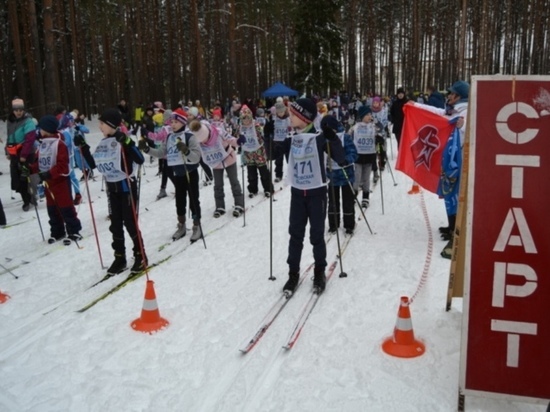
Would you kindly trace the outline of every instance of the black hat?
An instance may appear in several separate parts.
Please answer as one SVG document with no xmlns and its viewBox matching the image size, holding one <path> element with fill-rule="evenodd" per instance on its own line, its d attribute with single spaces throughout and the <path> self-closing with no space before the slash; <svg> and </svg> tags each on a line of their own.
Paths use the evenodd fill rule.
<svg viewBox="0 0 550 412">
<path fill-rule="evenodd" d="M 317 109 L 315 103 L 311 99 L 305 98 L 301 98 L 303 99 L 298 99 L 290 104 L 290 111 L 296 116 L 306 123 L 312 123 L 317 116 Z"/>
<path fill-rule="evenodd" d="M 38 123 L 38 126 L 40 129 L 53 134 L 57 132 L 58 128 L 58 120 L 52 115 L 46 115 L 42 117 Z"/>
<path fill-rule="evenodd" d="M 401 94 L 399 93 L 406 94 L 405 89 L 403 87 L 399 87 L 401 88 L 398 88 L 396 94 Z"/>
<path fill-rule="evenodd" d="M 106 109 L 99 118 L 99 120 L 106 124 L 114 129 L 117 129 L 120 125 L 122 121 L 122 117 L 118 109 L 112 108 L 108 109 Z"/>
<path fill-rule="evenodd" d="M 368 114 L 372 113 L 371 107 L 364 105 L 358 109 L 358 118 L 361 120 Z"/>
</svg>

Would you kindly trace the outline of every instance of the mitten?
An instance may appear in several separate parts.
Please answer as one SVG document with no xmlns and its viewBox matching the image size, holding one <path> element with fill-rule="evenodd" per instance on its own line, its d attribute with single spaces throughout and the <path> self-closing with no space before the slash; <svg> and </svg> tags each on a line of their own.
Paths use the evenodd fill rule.
<svg viewBox="0 0 550 412">
<path fill-rule="evenodd" d="M 75 146 L 79 147 L 84 145 L 86 143 L 84 137 L 80 134 L 76 134 L 74 137 L 73 141 Z"/>
<path fill-rule="evenodd" d="M 337 139 L 337 135 L 335 131 L 330 127 L 328 125 L 324 125 L 323 127 L 322 125 L 323 136 L 328 140 L 332 141 Z"/>
<path fill-rule="evenodd" d="M 47 171 L 45 172 L 39 172 L 39 175 L 38 173 L 41 182 L 46 181 L 50 179 L 51 179 L 51 173 Z"/>
<path fill-rule="evenodd" d="M 21 179 L 26 180 L 30 175 L 30 170 L 27 165 L 23 163 L 19 163 L 19 165 L 20 175 Z"/>
<path fill-rule="evenodd" d="M 241 134 L 238 138 L 237 140 L 237 144 L 239 145 L 243 145 L 246 141 L 246 137 L 245 136 Z"/>
<path fill-rule="evenodd" d="M 139 149 L 144 152 L 147 153 L 150 149 L 148 145 L 146 140 L 144 139 L 139 139 L 138 144 Z"/>
<path fill-rule="evenodd" d="M 187 145 L 182 141 L 178 141 L 176 145 L 179 151 L 182 153 L 186 155 L 189 153 Z"/>
</svg>

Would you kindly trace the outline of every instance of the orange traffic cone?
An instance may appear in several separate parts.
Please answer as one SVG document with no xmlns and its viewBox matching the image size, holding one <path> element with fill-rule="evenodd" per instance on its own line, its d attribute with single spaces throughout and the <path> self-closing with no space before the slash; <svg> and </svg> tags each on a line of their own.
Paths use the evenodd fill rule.
<svg viewBox="0 0 550 412">
<path fill-rule="evenodd" d="M 147 282 L 143 307 L 140 318 L 135 320 L 131 324 L 132 328 L 138 331 L 150 333 L 155 332 L 167 326 L 170 323 L 165 319 L 161 318 L 156 299 L 154 288 L 154 281 L 148 280 Z"/>
<path fill-rule="evenodd" d="M 420 189 L 419 185 L 415 182 L 414 181 L 411 190 L 408 191 L 408 194 L 416 194 L 420 193 Z"/>
<path fill-rule="evenodd" d="M 413 330 L 411 317 L 409 307 L 409 301 L 407 296 L 402 296 L 398 316 L 393 336 L 385 340 L 382 346 L 383 351 L 390 355 L 398 357 L 410 358 L 422 355 L 425 351 L 425 345 L 419 341 L 415 339 Z"/>
<path fill-rule="evenodd" d="M 10 300 L 10 296 L 0 291 L 0 304 L 1 304 L 5 303 L 9 298 Z"/>
</svg>

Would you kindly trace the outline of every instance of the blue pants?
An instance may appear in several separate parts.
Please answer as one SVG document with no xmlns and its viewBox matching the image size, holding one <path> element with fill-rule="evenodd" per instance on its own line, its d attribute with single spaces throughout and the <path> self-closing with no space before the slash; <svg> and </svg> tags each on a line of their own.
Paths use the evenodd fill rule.
<svg viewBox="0 0 550 412">
<path fill-rule="evenodd" d="M 309 219 L 310 227 L 310 242 L 313 247 L 313 254 L 315 262 L 315 269 L 323 269 L 327 266 L 326 257 L 326 246 L 324 237 L 327 202 L 326 191 L 323 195 L 303 196 L 292 194 L 289 221 L 289 230 L 290 238 L 287 263 L 289 264 L 289 271 L 295 273 L 300 271 L 300 263 L 306 226 Z"/>
</svg>

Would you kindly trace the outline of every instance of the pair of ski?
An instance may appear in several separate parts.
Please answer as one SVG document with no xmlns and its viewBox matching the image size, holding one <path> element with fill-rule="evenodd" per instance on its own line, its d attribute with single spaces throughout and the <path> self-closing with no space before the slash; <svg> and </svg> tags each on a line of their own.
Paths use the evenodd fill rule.
<svg viewBox="0 0 550 412">
<path fill-rule="evenodd" d="M 146 270 L 134 273 L 130 273 L 125 279 L 119 282 L 103 293 L 99 296 L 94 299 L 86 305 L 78 310 L 76 311 L 81 313 L 86 311 L 108 297 L 126 286 L 136 280 L 140 278 L 148 271 L 155 267 L 160 265 L 170 259 L 173 255 L 170 255 L 149 265 Z M 118 275 L 107 275 L 99 281 L 90 286 L 88 290 L 93 288 Z"/>
<path fill-rule="evenodd" d="M 292 297 L 300 287 L 311 271 L 315 263 L 311 263 L 301 274 L 297 287 L 292 295 L 288 296 L 283 293 L 268 310 L 255 334 L 252 337 L 240 350 L 243 354 L 247 354 L 254 348 L 277 318 Z M 294 346 L 322 294 L 318 293 L 314 289 L 310 294 L 308 299 L 304 304 L 294 325 L 292 331 L 283 348 L 289 351 Z M 342 246 L 340 252 L 328 268 L 326 282 L 328 283 L 335 271 L 340 258 L 343 254 L 353 236 L 351 235 L 346 237 Z M 332 236 L 325 242 L 328 243 Z"/>
</svg>

